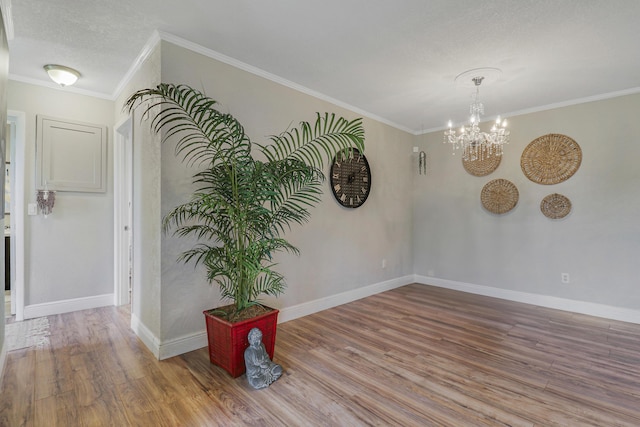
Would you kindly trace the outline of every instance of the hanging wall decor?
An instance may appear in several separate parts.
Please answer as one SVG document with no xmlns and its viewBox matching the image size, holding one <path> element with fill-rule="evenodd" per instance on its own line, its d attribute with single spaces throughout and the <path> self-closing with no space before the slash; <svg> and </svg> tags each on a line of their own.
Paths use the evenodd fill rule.
<svg viewBox="0 0 640 427">
<path fill-rule="evenodd" d="M 564 181 L 570 178 L 578 169 L 581 163 L 582 157 L 581 149 L 575 140 L 565 135 L 559 134 L 547 134 L 532 141 L 524 150 L 521 157 L 521 167 L 523 172 L 527 178 L 536 183 L 546 185 L 556 184 Z"/>
<path fill-rule="evenodd" d="M 519 197 L 519 193 L 516 186 L 511 182 L 505 179 L 495 179 L 486 184 L 481 191 L 481 201 L 484 208 L 490 212 L 496 214 L 503 214 L 512 210 L 517 204 Z"/>
<path fill-rule="evenodd" d="M 462 160 L 463 166 L 466 171 L 470 174 L 479 177 L 488 175 L 497 169 L 501 161 L 502 156 L 492 155 L 486 155 L 480 155 L 478 159 L 474 160 L 465 159 L 463 156 Z M 485 151 L 488 149 L 484 146 L 481 150 Z"/>
<path fill-rule="evenodd" d="M 56 191 L 48 190 L 45 186 L 45 189 L 40 189 L 36 191 L 36 197 L 37 205 L 40 211 L 46 219 L 51 213 L 55 203 L 56 195 Z"/>
<path fill-rule="evenodd" d="M 563 218 L 568 215 L 571 210 L 572 205 L 569 199 L 565 196 L 557 193 L 553 193 L 545 197 L 540 204 L 540 208 L 543 214 L 547 217 L 551 219 L 559 219 Z"/>
<path fill-rule="evenodd" d="M 418 167 L 419 171 L 419 175 L 426 175 L 427 171 L 427 161 L 426 154 L 424 151 L 420 151 L 419 156 L 419 163 Z"/>
<path fill-rule="evenodd" d="M 343 151 L 336 153 L 330 169 L 330 181 L 332 191 L 338 203 L 347 208 L 358 208 L 366 201 L 370 193 L 372 184 L 371 175 L 371 170 L 367 158 L 356 148 L 353 146 L 347 154 Z"/>
</svg>

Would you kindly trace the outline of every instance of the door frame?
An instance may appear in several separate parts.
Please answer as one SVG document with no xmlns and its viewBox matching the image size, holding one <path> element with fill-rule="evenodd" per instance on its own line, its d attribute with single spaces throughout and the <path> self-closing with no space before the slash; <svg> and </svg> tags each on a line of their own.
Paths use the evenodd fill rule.
<svg viewBox="0 0 640 427">
<path fill-rule="evenodd" d="M 12 269 L 11 276 L 11 310 L 16 316 L 15 321 L 24 321 L 25 258 L 25 190 L 26 168 L 25 154 L 26 146 L 26 113 L 18 111 L 7 110 L 7 120 L 16 130 L 11 133 L 10 144 L 10 159 L 12 166 L 10 212 L 11 242 L 11 252 L 10 257 Z"/>
<path fill-rule="evenodd" d="M 115 126 L 114 139 L 114 305 L 119 306 L 131 303 L 131 289 L 133 282 L 133 237 L 132 222 L 133 200 L 133 166 L 133 130 L 132 117 L 130 116 Z"/>
</svg>

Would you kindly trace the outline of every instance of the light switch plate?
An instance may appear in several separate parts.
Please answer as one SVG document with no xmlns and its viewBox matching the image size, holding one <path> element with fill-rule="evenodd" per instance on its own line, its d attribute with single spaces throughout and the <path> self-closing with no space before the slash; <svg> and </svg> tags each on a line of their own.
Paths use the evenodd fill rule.
<svg viewBox="0 0 640 427">
<path fill-rule="evenodd" d="M 28 206 L 28 215 L 37 215 L 37 204 L 35 203 L 29 203 Z"/>
</svg>

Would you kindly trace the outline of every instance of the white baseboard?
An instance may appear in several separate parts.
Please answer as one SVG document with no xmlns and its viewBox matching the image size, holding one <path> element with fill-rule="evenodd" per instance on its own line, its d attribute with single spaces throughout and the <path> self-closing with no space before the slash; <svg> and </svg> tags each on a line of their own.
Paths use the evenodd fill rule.
<svg viewBox="0 0 640 427">
<path fill-rule="evenodd" d="M 414 275 L 389 280 L 353 290 L 293 306 L 280 309 L 277 323 L 281 323 L 308 315 L 369 296 L 409 284 L 414 282 Z M 199 349 L 208 345 L 206 330 L 162 342 L 157 348 L 159 359 L 165 359 Z M 141 337 L 144 342 L 156 354 L 153 348 Z"/>
<path fill-rule="evenodd" d="M 281 309 L 279 314 L 278 323 L 282 323 L 302 317 L 324 310 L 347 303 L 389 290 L 410 284 L 414 282 L 414 276 L 410 275 L 382 282 L 334 295 Z"/>
<path fill-rule="evenodd" d="M 28 305 L 24 307 L 24 319 L 28 319 L 77 311 L 113 305 L 114 297 L 113 293 L 89 297 L 65 300 L 56 301 L 45 303 Z"/>
<path fill-rule="evenodd" d="M 486 296 L 545 307 L 576 313 L 584 314 L 608 319 L 640 324 L 640 311 L 595 303 L 573 300 L 551 296 L 497 288 L 425 276 L 415 275 L 415 282 L 421 284 L 428 285 L 471 293 Z"/>
<path fill-rule="evenodd" d="M 132 313 L 131 315 L 130 326 L 133 331 L 149 349 L 153 353 L 156 358 L 160 359 L 160 341 L 140 320 L 136 315 Z"/>
<path fill-rule="evenodd" d="M 206 329 L 205 330 L 163 342 L 159 348 L 159 359 L 162 360 L 192 351 L 208 346 L 208 341 Z M 204 324 L 204 317 L 203 322 Z"/>
<path fill-rule="evenodd" d="M 282 323 L 363 298 L 382 292 L 413 283 L 429 285 L 476 294 L 583 314 L 640 324 L 640 311 L 597 304 L 517 291 L 496 288 L 417 275 L 412 275 L 394 279 L 289 307 L 282 308 L 279 314 L 278 323 Z M 206 330 L 161 342 L 132 317 L 132 328 L 158 358 L 162 360 L 202 348 L 207 346 Z"/>
</svg>

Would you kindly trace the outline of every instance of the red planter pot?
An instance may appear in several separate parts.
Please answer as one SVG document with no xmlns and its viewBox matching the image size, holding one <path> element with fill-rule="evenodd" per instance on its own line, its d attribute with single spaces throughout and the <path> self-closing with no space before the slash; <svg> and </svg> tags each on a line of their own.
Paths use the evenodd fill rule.
<svg viewBox="0 0 640 427">
<path fill-rule="evenodd" d="M 209 314 L 208 310 L 203 312 L 205 316 L 207 329 L 209 355 L 211 363 L 218 365 L 227 371 L 235 378 L 245 373 L 244 351 L 249 345 L 247 337 L 250 330 L 255 327 L 260 329 L 263 336 L 262 340 L 269 357 L 273 360 L 275 344 L 278 309 L 271 309 L 272 311 L 254 318 L 234 323 L 229 322 L 216 316 Z"/>
</svg>

